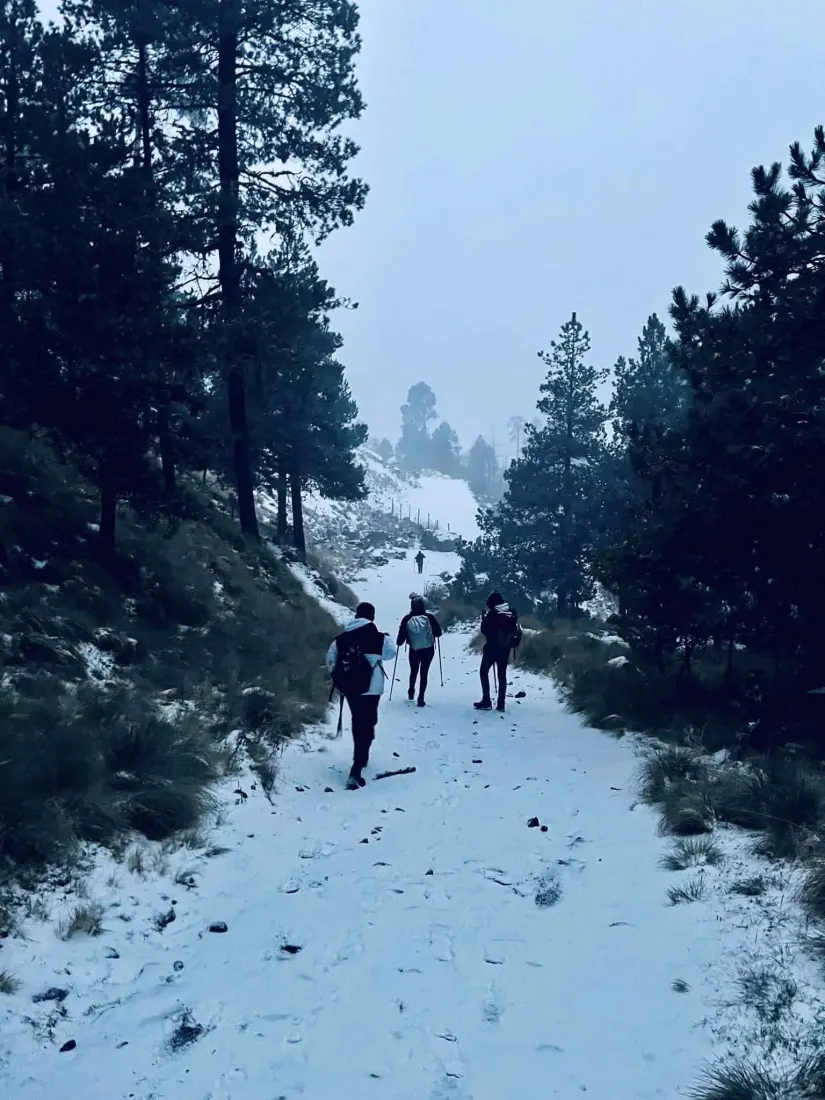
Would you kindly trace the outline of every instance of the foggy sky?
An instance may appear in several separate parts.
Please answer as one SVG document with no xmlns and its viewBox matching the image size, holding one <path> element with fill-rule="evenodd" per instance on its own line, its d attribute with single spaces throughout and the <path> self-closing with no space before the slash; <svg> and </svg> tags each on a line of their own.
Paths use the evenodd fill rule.
<svg viewBox="0 0 825 1100">
<path fill-rule="evenodd" d="M 400 406 L 410 385 L 424 379 L 436 392 L 439 411 L 459 432 L 463 446 L 492 428 L 503 451 L 508 416 L 533 414 L 544 367 L 536 356 L 575 310 L 592 337 L 592 362 L 610 366 L 620 354 L 634 354 L 637 336 L 651 311 L 665 319 L 673 285 L 703 293 L 721 282 L 721 267 L 703 237 L 716 217 L 745 225 L 752 165 L 786 159 L 791 140 L 810 147 L 814 125 L 825 121 L 825 2 L 821 0 L 428 0 L 360 0 L 364 46 L 358 67 L 368 109 L 352 131 L 363 147 L 357 167 L 373 189 L 354 226 L 337 232 L 320 250 L 322 272 L 340 292 L 360 301 L 359 311 L 334 317 L 347 342 L 341 354 L 363 417 L 375 433 L 398 438 Z"/>
</svg>

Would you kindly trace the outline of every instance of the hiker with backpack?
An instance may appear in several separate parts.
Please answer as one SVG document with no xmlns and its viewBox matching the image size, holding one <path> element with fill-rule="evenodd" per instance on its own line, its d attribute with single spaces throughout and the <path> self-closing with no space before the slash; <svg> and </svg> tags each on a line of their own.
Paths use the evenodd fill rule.
<svg viewBox="0 0 825 1100">
<path fill-rule="evenodd" d="M 507 684 L 507 668 L 511 651 L 517 648 L 522 638 L 522 631 L 518 621 L 518 614 L 504 600 L 500 593 L 492 592 L 486 602 L 487 610 L 483 616 L 480 628 L 484 641 L 480 671 L 482 690 L 482 699 L 474 704 L 475 710 L 492 710 L 489 677 L 491 668 L 496 668 L 498 681 L 497 711 L 504 712 Z"/>
<path fill-rule="evenodd" d="M 434 658 L 436 641 L 442 636 L 443 631 L 435 616 L 427 610 L 425 600 L 419 595 L 411 593 L 411 611 L 402 618 L 396 640 L 397 646 L 409 644 L 409 652 L 410 674 L 408 692 L 408 699 L 412 700 L 415 696 L 416 682 L 420 675 L 418 690 L 418 706 L 424 708 L 429 669 Z"/>
<path fill-rule="evenodd" d="M 326 659 L 327 667 L 332 676 L 333 688 L 339 691 L 341 698 L 338 729 L 340 733 L 343 702 L 345 698 L 351 712 L 353 744 L 353 761 L 346 785 L 349 791 L 366 785 L 361 772 L 368 765 L 370 749 L 374 739 L 378 715 L 378 708 L 386 677 L 382 662 L 392 660 L 397 651 L 388 634 L 379 631 L 375 625 L 375 608 L 371 603 L 361 602 L 355 610 L 355 619 L 331 642 Z"/>
<path fill-rule="evenodd" d="M 418 574 L 422 574 L 425 556 L 420 548 L 418 553 L 414 559 L 417 565 Z"/>
</svg>

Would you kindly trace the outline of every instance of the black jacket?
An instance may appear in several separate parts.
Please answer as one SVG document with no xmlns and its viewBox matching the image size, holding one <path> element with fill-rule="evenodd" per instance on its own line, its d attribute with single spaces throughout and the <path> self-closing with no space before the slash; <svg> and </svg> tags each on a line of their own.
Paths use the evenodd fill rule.
<svg viewBox="0 0 825 1100">
<path fill-rule="evenodd" d="M 486 612 L 482 619 L 480 630 L 485 640 L 484 652 L 491 655 L 502 656 L 509 655 L 510 649 L 519 644 L 521 637 L 521 630 L 518 624 L 518 613 L 505 603 Z M 511 641 L 514 634 L 517 640 Z"/>
</svg>

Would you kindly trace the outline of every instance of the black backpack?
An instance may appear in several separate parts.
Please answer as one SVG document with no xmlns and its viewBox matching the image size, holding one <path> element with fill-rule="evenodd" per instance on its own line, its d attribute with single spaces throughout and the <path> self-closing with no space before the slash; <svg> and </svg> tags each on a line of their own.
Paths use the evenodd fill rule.
<svg viewBox="0 0 825 1100">
<path fill-rule="evenodd" d="M 522 638 L 522 632 L 515 613 L 510 611 L 502 613 L 496 613 L 496 628 L 495 642 L 497 651 L 501 654 L 506 654 L 519 645 Z"/>
<path fill-rule="evenodd" d="M 345 632 L 336 638 L 337 659 L 332 674 L 333 687 L 339 691 L 342 697 L 359 696 L 367 692 L 371 684 L 373 669 L 358 641 L 353 635 L 358 632 Z"/>
</svg>

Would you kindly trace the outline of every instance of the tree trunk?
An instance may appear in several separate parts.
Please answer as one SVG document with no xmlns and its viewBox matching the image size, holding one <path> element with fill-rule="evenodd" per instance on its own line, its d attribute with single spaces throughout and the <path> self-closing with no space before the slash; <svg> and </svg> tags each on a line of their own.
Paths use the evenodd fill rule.
<svg viewBox="0 0 825 1100">
<path fill-rule="evenodd" d="M 116 527 L 117 495 L 114 486 L 105 471 L 101 471 L 101 475 L 99 479 L 100 507 L 100 517 L 98 539 L 101 554 L 106 558 L 110 558 L 114 555 L 116 539 Z"/>
<path fill-rule="evenodd" d="M 728 692 L 732 686 L 734 663 L 735 640 L 733 635 L 731 635 L 728 644 L 725 680 L 725 688 Z"/>
<path fill-rule="evenodd" d="M 293 473 L 289 480 L 290 484 L 293 522 L 293 545 L 301 561 L 306 562 L 306 547 L 300 478 Z"/>
<path fill-rule="evenodd" d="M 277 493 L 277 536 L 279 544 L 283 545 L 286 539 L 287 525 L 287 479 L 285 471 L 281 470 L 278 474 Z"/>
<path fill-rule="evenodd" d="M 138 108 L 138 119 L 140 132 L 141 164 L 149 192 L 150 203 L 154 201 L 154 185 L 152 163 L 152 145 L 151 92 L 149 87 L 148 68 L 148 47 L 145 41 L 141 39 L 137 42 L 138 56 L 138 86 L 137 90 Z"/>
<path fill-rule="evenodd" d="M 238 355 L 236 327 L 239 319 L 240 272 L 237 260 L 238 232 L 239 176 L 237 141 L 237 64 L 241 18 L 241 0 L 221 0 L 219 8 L 218 75 L 218 161 L 220 189 L 218 238 L 219 276 L 224 324 L 224 345 L 228 370 L 227 385 L 230 426 L 233 438 L 233 464 L 238 500 L 238 511 L 241 530 L 255 538 L 259 537 L 250 454 L 244 366 Z"/>
<path fill-rule="evenodd" d="M 174 496 L 177 487 L 175 453 L 169 423 L 168 406 L 164 403 L 160 405 L 158 416 L 158 437 L 165 491 L 167 496 Z"/>
</svg>

